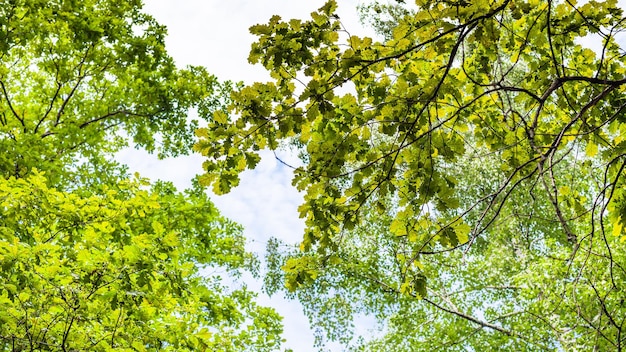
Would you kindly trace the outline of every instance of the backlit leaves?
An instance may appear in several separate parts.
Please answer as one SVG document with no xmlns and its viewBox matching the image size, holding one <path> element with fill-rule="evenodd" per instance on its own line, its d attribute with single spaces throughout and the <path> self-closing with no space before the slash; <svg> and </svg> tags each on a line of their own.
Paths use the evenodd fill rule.
<svg viewBox="0 0 626 352">
<path fill-rule="evenodd" d="M 177 68 L 165 50 L 164 41 L 166 29 L 142 11 L 137 1 L 85 1 L 80 3 L 28 1 L 18 0 L 5 4 L 0 12 L 2 27 L 0 35 L 0 148 L 16 156 L 10 160 L 0 157 L 0 172 L 5 176 L 23 176 L 33 167 L 48 170 L 54 167 L 58 171 L 48 177 L 64 177 L 59 171 L 77 155 L 93 159 L 103 152 L 118 151 L 129 139 L 134 144 L 163 157 L 187 152 L 191 146 L 197 122 L 187 122 L 189 108 L 195 108 L 205 115 L 217 109 L 221 104 L 220 89 L 228 90 L 228 86 L 221 87 L 217 80 L 202 67 Z"/>
<path fill-rule="evenodd" d="M 0 245 L 0 262 L 2 281 L 0 288 L 0 346 L 34 346 L 38 349 L 56 349 L 103 350 L 123 348 L 189 350 L 224 348 L 225 340 L 230 351 L 236 345 L 250 345 L 265 351 L 279 344 L 280 320 L 276 313 L 257 306 L 252 300 L 255 296 L 244 289 L 230 290 L 219 279 L 199 276 L 201 268 L 217 266 L 232 270 L 249 267 L 252 258 L 244 252 L 244 240 L 238 227 L 218 215 L 215 208 L 199 189 L 191 190 L 184 194 L 176 193 L 170 185 L 158 184 L 148 191 L 141 188 L 138 182 L 123 181 L 100 193 L 88 197 L 47 187 L 44 175 L 36 172 L 26 179 L 0 179 L 0 205 L 3 209 Z M 245 316 L 256 316 L 254 323 L 246 321 Z"/>
<path fill-rule="evenodd" d="M 256 295 L 237 280 L 245 272 L 258 273 L 256 257 L 244 250 L 245 240 L 239 226 L 221 217 L 203 190 L 197 185 L 181 193 L 170 184 L 129 177 L 127 167 L 112 161 L 113 154 L 129 144 L 165 156 L 189 153 L 197 123 L 189 117 L 192 109 L 207 117 L 226 103 L 233 85 L 219 82 L 202 67 L 177 68 L 164 48 L 165 28 L 141 10 L 141 1 L 35 1 L 11 0 L 0 5 L 0 204 L 0 350 L 5 351 L 209 351 L 274 350 L 280 347 L 281 319 L 274 310 L 255 304 Z M 223 151 L 242 157 L 228 166 L 240 171 L 259 162 L 255 154 L 230 148 Z M 223 125 L 228 122 L 217 114 L 212 120 Z"/>
<path fill-rule="evenodd" d="M 327 258 L 340 254 L 344 263 L 356 260 L 363 240 L 355 230 L 364 225 L 365 211 L 375 211 L 388 220 L 375 236 L 389 247 L 408 246 L 407 253 L 389 252 L 376 257 L 391 266 L 401 264 L 390 283 L 364 273 L 376 263 L 339 266 L 342 278 L 367 277 L 379 291 L 424 299 L 433 307 L 482 329 L 503 333 L 510 349 L 531 348 L 606 348 L 623 344 L 620 324 L 602 325 L 588 310 L 583 314 L 596 329 L 579 331 L 572 327 L 571 305 L 561 311 L 560 326 L 517 334 L 518 323 L 543 314 L 547 301 L 529 298 L 542 292 L 572 292 L 564 306 L 582 299 L 594 307 L 610 305 L 614 310 L 600 314 L 600 322 L 624 317 L 614 303 L 621 286 L 618 279 L 623 273 L 618 236 L 626 219 L 623 192 L 625 171 L 624 118 L 625 55 L 616 35 L 624 30 L 623 12 L 615 1 L 573 2 L 516 1 L 433 1 L 417 1 L 417 10 L 394 12 L 401 15 L 383 27 L 384 42 L 346 32 L 333 12 L 336 2 L 330 1 L 307 21 L 272 18 L 268 24 L 251 28 L 258 38 L 251 51 L 251 62 L 262 63 L 274 79 L 268 83 L 254 83 L 233 94 L 228 127 L 213 121 L 200 130 L 201 140 L 195 147 L 206 156 L 204 182 L 223 192 L 234 186 L 242 167 L 234 168 L 239 154 L 227 152 L 229 148 L 254 153 L 263 148 L 276 149 L 282 140 L 299 145 L 304 165 L 295 170 L 293 184 L 306 195 L 299 211 L 307 226 L 300 248 L 307 253 L 289 259 L 286 269 L 289 289 L 315 287 L 313 278 L 329 268 Z M 539 279 L 541 288 L 520 285 L 530 308 L 521 315 L 490 308 L 495 320 L 477 319 L 471 307 L 483 293 L 450 302 L 431 295 L 427 289 L 453 291 L 455 284 L 472 286 L 481 277 L 502 287 L 512 286 L 513 276 L 526 284 L 552 264 L 563 270 Z M 475 260 L 478 266 L 491 263 L 503 273 L 502 281 L 494 274 L 458 276 L 443 273 L 449 261 Z M 499 266 L 502 261 L 515 261 L 522 252 L 514 225 L 526 230 L 526 268 Z M 584 258 L 595 256 L 611 270 L 599 278 Z M 548 330 L 572 330 L 571 340 L 554 342 Z M 472 349 L 496 348 L 502 340 L 477 341 Z M 585 287 L 571 287 L 575 269 L 587 280 Z M 590 34 L 603 45 L 593 51 L 586 41 Z M 472 164 L 473 175 L 459 175 L 459 167 Z M 604 336 L 596 345 L 586 338 L 595 333 Z M 572 273 L 553 258 L 572 263 Z M 311 255 L 316 256 L 318 272 L 312 272 Z M 417 342 L 397 348 L 412 351 Z M 495 253 L 500 243 L 508 251 Z M 560 289 L 548 286 L 558 280 Z"/>
</svg>

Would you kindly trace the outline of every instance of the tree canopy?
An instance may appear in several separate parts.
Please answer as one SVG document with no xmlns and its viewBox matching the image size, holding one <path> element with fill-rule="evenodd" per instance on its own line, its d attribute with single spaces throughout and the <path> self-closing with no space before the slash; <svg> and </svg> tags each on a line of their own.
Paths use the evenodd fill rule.
<svg viewBox="0 0 626 352">
<path fill-rule="evenodd" d="M 164 182 L 151 183 L 138 176 L 130 177 L 125 166 L 113 161 L 113 153 L 128 144 L 165 156 L 189 153 L 198 122 L 188 118 L 192 108 L 204 115 L 221 108 L 230 84 L 220 82 L 201 67 L 177 68 L 164 46 L 165 28 L 141 10 L 141 1 L 131 0 L 46 1 L 10 0 L 0 5 L 0 209 L 0 351 L 200 351 L 274 350 L 281 345 L 282 320 L 273 309 L 257 305 L 256 295 L 236 280 L 244 272 L 258 273 L 258 260 L 245 250 L 245 239 L 239 226 L 220 215 L 199 184 L 183 192 Z"/>
<path fill-rule="evenodd" d="M 312 320 L 320 323 L 329 338 L 349 342 L 339 327 L 356 312 L 373 313 L 384 325 L 384 336 L 353 348 L 361 350 L 500 350 L 623 350 L 626 313 L 623 297 L 626 260 L 624 249 L 626 214 L 626 123 L 624 91 L 626 83 L 626 53 L 621 43 L 625 20 L 616 0 L 586 2 L 521 0 L 469 1 L 417 0 L 417 8 L 391 11 L 392 21 L 372 21 L 384 33 L 382 41 L 356 35 L 342 25 L 335 1 L 328 1 L 307 20 L 274 18 L 250 29 L 259 38 L 252 47 L 248 61 L 264 65 L 273 81 L 250 84 L 233 93 L 228 112 L 215 112 L 207 126 L 198 130 L 196 149 L 206 155 L 204 182 L 217 193 L 227 192 L 238 183 L 239 172 L 257 165 L 259 149 L 277 149 L 283 141 L 292 143 L 301 153 L 302 165 L 294 165 L 293 185 L 306 195 L 299 212 L 307 225 L 298 253 L 282 253 L 272 243 L 274 276 L 268 277 L 270 292 L 282 286 L 278 269 L 282 269 L 286 287 L 304 303 Z"/>
<path fill-rule="evenodd" d="M 259 164 L 259 151 L 290 146 L 301 155 L 301 165 L 294 165 L 293 185 L 305 195 L 299 212 L 307 225 L 298 249 L 273 240 L 268 244 L 266 292 L 284 292 L 301 302 L 317 333 L 317 346 L 323 349 L 328 340 L 340 341 L 348 351 L 503 350 L 623 350 L 625 345 L 626 219 L 626 50 L 623 45 L 626 16 L 616 0 L 577 2 L 573 0 L 416 0 L 412 7 L 402 1 L 364 5 L 364 20 L 379 33 L 377 39 L 358 35 L 340 21 L 335 0 L 329 0 L 308 19 L 284 20 L 277 16 L 250 29 L 257 38 L 250 51 L 249 63 L 264 65 L 272 80 L 239 86 L 220 81 L 201 67 L 178 68 L 164 47 L 165 28 L 143 11 L 140 0 L 37 1 L 9 0 L 0 7 L 0 211 L 0 348 L 4 351 L 62 350 L 183 351 L 271 351 L 281 347 L 282 320 L 273 309 L 256 304 L 256 295 L 236 279 L 246 272 L 258 275 L 258 259 L 246 250 L 242 228 L 220 215 L 201 185 L 221 195 L 238 185 L 240 173 Z M 130 144 L 165 157 L 189 153 L 192 148 L 206 156 L 205 173 L 187 190 L 181 192 L 168 183 L 147 181 L 113 160 L 113 153 Z M 354 339 L 351 327 L 360 314 L 373 316 L 380 325 L 379 334 Z M 189 117 L 194 109 L 204 125 Z"/>
<path fill-rule="evenodd" d="M 54 168 L 56 178 L 64 168 L 79 156 L 88 159 L 103 153 L 117 150 L 127 137 L 138 147 L 157 152 L 162 156 L 175 155 L 189 150 L 197 123 L 188 119 L 190 108 L 194 107 L 205 114 L 219 105 L 221 85 L 202 67 L 177 68 L 165 49 L 164 41 L 166 30 L 151 17 L 141 11 L 140 1 L 84 1 L 79 3 L 70 1 L 57 2 L 16 0 L 3 5 L 0 14 L 3 21 L 0 33 L 0 76 L 2 149 L 6 151 L 1 160 L 0 169 L 4 175 L 20 177 L 26 174 L 34 166 L 41 170 Z"/>
<path fill-rule="evenodd" d="M 157 184 L 148 189 L 138 180 L 122 180 L 116 185 L 107 185 L 87 196 L 78 192 L 64 192 L 48 187 L 44 175 L 35 171 L 25 179 L 0 179 L 0 205 L 3 209 L 0 248 L 0 259 L 2 283 L 0 287 L 0 346 L 6 351 L 39 350 L 123 350 L 134 351 L 171 350 L 182 351 L 213 350 L 236 351 L 247 346 L 256 350 L 268 350 L 280 342 L 280 319 L 276 313 L 254 303 L 254 294 L 246 290 L 229 288 L 218 276 L 202 277 L 199 270 L 223 267 L 225 272 L 254 267 L 253 257 L 244 251 L 244 240 L 239 227 L 221 217 L 201 189 L 197 187 L 184 193 L 177 193 L 171 185 Z"/>
</svg>

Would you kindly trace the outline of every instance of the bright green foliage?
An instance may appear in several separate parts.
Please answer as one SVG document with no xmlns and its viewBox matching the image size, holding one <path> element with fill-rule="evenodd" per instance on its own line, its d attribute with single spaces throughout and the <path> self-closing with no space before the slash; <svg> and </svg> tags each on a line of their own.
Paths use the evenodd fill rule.
<svg viewBox="0 0 626 352">
<path fill-rule="evenodd" d="M 254 295 L 244 288 L 234 290 L 224 286 L 220 277 L 200 277 L 199 270 L 204 267 L 215 269 L 221 267 L 229 271 L 250 267 L 252 258 L 244 250 L 245 241 L 238 226 L 220 217 L 212 204 L 198 187 L 179 194 L 170 185 L 158 184 L 148 191 L 137 181 L 123 181 L 116 185 L 106 186 L 89 196 L 47 188 L 44 175 L 35 171 L 26 179 L 0 179 L 0 206 L 2 210 L 0 232 L 0 344 L 2 350 L 89 350 L 102 351 L 115 350 L 140 351 L 157 350 L 190 351 L 206 350 L 237 351 L 243 349 L 269 350 L 278 345 L 281 328 L 279 315 L 253 303 Z"/>
<path fill-rule="evenodd" d="M 281 141 L 292 141 L 301 148 L 304 165 L 296 168 L 293 185 L 306 193 L 300 212 L 307 225 L 300 248 L 306 253 L 290 258 L 284 265 L 287 289 L 310 288 L 328 272 L 350 273 L 354 265 L 376 278 L 391 278 L 392 282 L 377 282 L 378 292 L 399 294 L 412 303 L 418 297 L 453 319 L 426 326 L 416 339 L 428 337 L 461 319 L 453 348 L 482 350 L 508 346 L 512 349 L 622 349 L 626 340 L 622 293 L 626 263 L 623 254 L 626 223 L 625 171 L 626 161 L 626 56 L 616 37 L 625 28 L 622 11 L 615 0 L 585 2 L 521 0 L 469 1 L 418 0 L 416 11 L 387 12 L 398 15 L 395 24 L 381 21 L 377 27 L 387 31 L 384 43 L 347 33 L 334 13 L 337 3 L 330 0 L 307 21 L 272 18 L 268 24 L 250 28 L 259 37 L 250 52 L 249 62 L 262 64 L 270 73 L 274 81 L 249 85 L 233 94 L 229 114 L 220 114 L 197 133 L 202 140 L 195 147 L 208 157 L 202 182 L 213 185 L 215 192 L 226 192 L 238 183 L 238 173 L 256 165 L 258 149 L 277 147 Z M 498 291 L 507 298 L 489 306 L 490 296 L 483 292 L 491 280 L 494 286 L 512 286 L 525 288 Z M 477 283 L 482 293 L 451 300 L 448 292 L 473 288 Z M 470 342 L 475 328 L 495 338 L 483 340 L 484 346 Z M 379 244 L 385 249 L 365 264 L 359 260 Z M 595 52 L 584 45 L 588 34 L 603 45 Z M 476 171 L 466 175 L 459 168 L 471 163 Z M 408 323 L 399 332 L 415 331 L 416 327 Z M 393 263 L 399 267 L 394 276 L 387 273 Z M 458 268 L 477 261 L 472 271 Z M 362 289 L 364 295 L 375 294 L 371 287 Z M 521 259 L 517 246 L 529 252 Z M 374 232 L 367 223 L 380 222 Z M 475 271 L 494 270 L 484 277 Z M 405 346 L 396 342 L 399 350 L 413 350 Z M 359 231 L 372 231 L 365 239 Z M 513 313 L 521 306 L 525 314 Z"/>
<path fill-rule="evenodd" d="M 141 1 L 131 0 L 118 1 L 92 0 L 76 2 L 72 1 L 11 0 L 0 5 L 0 149 L 6 152 L 0 157 L 0 173 L 5 176 L 23 176 L 33 167 L 57 171 L 47 176 L 57 178 L 62 176 L 60 171 L 79 155 L 84 158 L 96 158 L 99 153 L 117 150 L 124 142 L 123 136 L 128 136 L 136 145 L 164 156 L 185 152 L 191 145 L 196 124 L 188 121 L 189 107 L 195 107 L 205 114 L 219 105 L 217 80 L 200 67 L 177 69 L 164 48 L 165 28 L 148 15 L 141 12 Z"/>
<path fill-rule="evenodd" d="M 187 118 L 192 107 L 205 116 L 224 104 L 219 90 L 229 90 L 230 84 L 220 84 L 202 68 L 177 69 L 164 47 L 165 28 L 141 11 L 141 1 L 127 0 L 48 1 L 28 0 L 7 0 L 0 5 L 0 227 L 0 351 L 268 351 L 280 348 L 281 319 L 274 310 L 255 304 L 256 295 L 238 281 L 243 272 L 258 272 L 256 257 L 244 250 L 245 240 L 239 227 L 221 216 L 198 184 L 182 193 L 166 182 L 151 184 L 140 178 L 130 180 L 125 167 L 110 160 L 113 153 L 128 143 L 165 156 L 190 152 L 196 122 Z"/>
</svg>

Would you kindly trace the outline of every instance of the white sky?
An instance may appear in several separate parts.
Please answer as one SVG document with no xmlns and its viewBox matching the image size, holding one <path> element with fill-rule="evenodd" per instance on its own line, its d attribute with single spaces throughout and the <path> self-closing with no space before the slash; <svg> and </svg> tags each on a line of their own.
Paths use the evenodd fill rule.
<svg viewBox="0 0 626 352">
<path fill-rule="evenodd" d="M 299 1 L 295 0 L 231 0 L 227 1 L 209 0 L 145 0 L 145 10 L 168 28 L 166 44 L 169 53 L 179 66 L 194 65 L 204 66 L 221 80 L 243 81 L 249 83 L 268 80 L 269 76 L 260 65 L 252 66 L 247 61 L 250 44 L 256 39 L 248 31 L 249 26 L 259 23 L 266 23 L 274 13 L 285 19 L 295 18 L 308 19 L 311 12 L 325 4 L 322 0 Z M 266 152 L 256 169 L 243 174 L 240 185 L 228 195 L 211 197 L 222 214 L 244 226 L 244 232 L 250 242 L 249 249 L 262 254 L 269 237 L 276 237 L 291 243 L 297 243 L 302 237 L 303 223 L 298 217 L 297 208 L 302 203 L 302 197 L 291 185 L 292 171 L 275 160 L 272 153 Z M 160 161 L 145 152 L 129 149 L 118 154 L 118 159 L 129 166 L 131 172 L 137 171 L 144 177 L 172 181 L 180 190 L 188 187 L 193 176 L 202 172 L 203 157 L 196 155 Z M 280 297 L 269 298 L 261 294 L 260 304 L 274 307 L 283 316 L 285 347 L 297 351 L 314 351 L 312 330 L 298 302 L 285 300 Z M 358 0 L 339 0 L 339 14 L 343 24 L 354 33 L 364 33 L 359 24 L 356 9 Z M 283 152 L 279 155 L 283 160 L 297 164 L 296 158 Z M 252 287 L 259 287 L 259 283 L 252 283 Z"/>
</svg>

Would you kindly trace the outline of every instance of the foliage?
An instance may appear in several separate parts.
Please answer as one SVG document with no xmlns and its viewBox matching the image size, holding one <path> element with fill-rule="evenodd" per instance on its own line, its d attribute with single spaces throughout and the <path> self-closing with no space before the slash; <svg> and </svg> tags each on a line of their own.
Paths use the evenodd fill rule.
<svg viewBox="0 0 626 352">
<path fill-rule="evenodd" d="M 207 127 L 200 129 L 196 148 L 207 157 L 203 182 L 224 193 L 238 183 L 238 173 L 256 165 L 260 148 L 277 148 L 279 141 L 292 140 L 301 147 L 304 165 L 295 168 L 294 186 L 306 194 L 300 212 L 307 225 L 301 245 L 302 253 L 290 255 L 283 264 L 287 287 L 308 302 L 313 319 L 329 296 L 342 298 L 348 317 L 354 307 L 383 317 L 391 311 L 387 335 L 377 342 L 396 350 L 468 349 L 481 350 L 622 349 L 626 340 L 623 330 L 626 317 L 622 300 L 626 206 L 624 177 L 626 164 L 625 53 L 618 43 L 618 34 L 624 30 L 623 12 L 614 0 L 585 2 L 520 0 L 468 1 L 418 0 L 416 12 L 402 11 L 384 43 L 346 34 L 336 15 L 336 1 L 329 1 L 306 21 L 273 19 L 250 29 L 259 39 L 251 48 L 250 62 L 263 64 L 274 81 L 249 85 L 234 93 L 229 114 L 217 113 Z M 598 39 L 602 47 L 595 52 L 583 44 L 588 36 Z"/>
<path fill-rule="evenodd" d="M 56 170 L 47 177 L 61 178 L 63 169 L 79 157 L 83 159 L 97 158 L 101 153 L 115 151 L 125 144 L 125 136 L 129 136 L 136 145 L 150 151 L 158 151 L 161 156 L 175 155 L 190 149 L 197 122 L 188 120 L 189 108 L 194 107 L 205 114 L 219 106 L 219 92 L 221 88 L 216 79 L 200 67 L 177 68 L 164 47 L 165 28 L 141 10 L 140 1 L 53 1 L 11 0 L 0 8 L 0 98 L 0 148 L 6 152 L 0 158 L 0 172 L 6 176 L 23 176 L 34 167 L 43 170 Z"/>
<path fill-rule="evenodd" d="M 394 217 L 380 214 L 375 207 L 363 208 L 363 223 L 352 231 L 343 234 L 342 246 L 329 257 L 320 256 L 312 251 L 300 252 L 273 241 L 269 248 L 270 275 L 266 279 L 266 289 L 272 294 L 283 289 L 285 280 L 296 273 L 290 266 L 294 259 L 305 257 L 316 272 L 316 279 L 288 294 L 301 302 L 314 325 L 320 327 L 317 336 L 320 347 L 328 340 L 339 340 L 350 350 L 368 351 L 495 350 L 588 350 L 590 345 L 607 350 L 615 349 L 619 336 L 619 323 L 625 313 L 619 283 L 624 280 L 625 255 L 623 245 L 618 236 L 607 237 L 608 243 L 588 235 L 581 240 L 580 254 L 571 259 L 571 247 L 554 216 L 550 201 L 540 193 L 529 193 L 527 188 L 521 187 L 511 195 L 511 206 L 502 208 L 499 219 L 467 250 L 422 253 L 405 237 L 389 236 L 389 229 Z M 459 181 L 461 206 L 470 201 L 483 190 L 470 187 L 472 179 L 480 178 L 486 187 L 496 187 L 493 177 L 503 175 L 495 158 L 487 159 L 473 157 L 460 159 L 452 173 Z M 353 338 L 351 323 L 363 315 L 370 316 L 379 321 L 378 333 L 367 343 Z M 417 283 L 428 282 L 426 291 L 407 294 L 405 282 Z M 575 186 L 593 188 L 598 179 L 576 180 Z M 588 232 L 590 224 L 582 220 L 576 225 Z"/>
<path fill-rule="evenodd" d="M 280 345 L 281 319 L 273 309 L 256 305 L 256 295 L 237 280 L 243 272 L 257 273 L 258 260 L 244 249 L 245 241 L 239 226 L 221 217 L 200 186 L 179 193 L 172 185 L 158 182 L 151 184 L 137 176 L 131 180 L 124 166 L 111 160 L 113 153 L 129 143 L 164 157 L 189 152 L 197 122 L 188 118 L 191 108 L 206 116 L 223 105 L 230 83 L 219 83 L 201 67 L 177 68 L 164 47 L 165 28 L 141 10 L 141 0 L 40 1 L 34 0 L 8 0 L 0 6 L 0 222 L 0 351 L 157 351 L 205 351 L 276 350 Z"/>
<path fill-rule="evenodd" d="M 244 239 L 238 226 L 220 217 L 212 204 L 198 187 L 181 194 L 166 184 L 155 184 L 149 192 L 136 181 L 122 181 L 117 185 L 103 187 L 91 196 L 47 188 L 44 175 L 35 171 L 26 179 L 0 179 L 0 205 L 3 209 L 0 248 L 0 342 L 4 350 L 170 350 L 181 351 L 212 350 L 235 351 L 244 346 L 254 346 L 258 350 L 268 350 L 277 344 L 276 338 L 281 332 L 279 316 L 253 302 L 254 295 L 244 288 L 233 290 L 224 285 L 218 276 L 200 277 L 200 268 L 236 270 L 251 266 L 250 255 L 244 252 Z"/>
<path fill-rule="evenodd" d="M 360 22 L 368 25 L 374 29 L 377 34 L 381 35 L 388 40 L 393 38 L 393 30 L 399 20 L 406 16 L 409 16 L 413 14 L 410 8 L 399 5 L 405 1 L 396 1 L 393 3 L 382 3 L 374 0 L 373 2 L 362 4 L 358 6 L 360 18 Z"/>
</svg>

